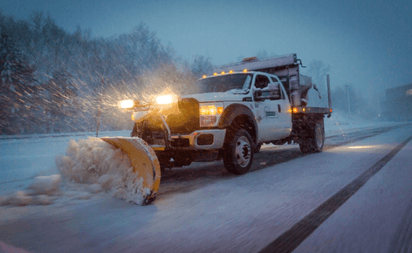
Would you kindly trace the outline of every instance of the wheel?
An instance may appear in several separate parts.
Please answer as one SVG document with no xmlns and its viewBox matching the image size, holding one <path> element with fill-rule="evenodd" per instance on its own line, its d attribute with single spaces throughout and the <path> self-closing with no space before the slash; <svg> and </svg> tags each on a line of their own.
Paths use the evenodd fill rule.
<svg viewBox="0 0 412 253">
<path fill-rule="evenodd" d="M 308 130 L 309 131 L 306 137 L 299 143 L 300 149 L 302 153 L 312 153 L 321 152 L 323 148 L 325 139 L 324 125 L 322 120 L 311 125 Z"/>
<path fill-rule="evenodd" d="M 164 172 L 166 169 L 167 168 L 171 169 L 172 167 L 170 162 L 170 158 L 159 154 L 157 154 L 157 157 L 159 161 L 161 172 Z"/>
<path fill-rule="evenodd" d="M 229 136 L 227 143 L 225 145 L 225 150 L 223 155 L 223 159 L 226 170 L 230 173 L 238 175 L 244 174 L 249 171 L 252 164 L 254 151 L 252 152 L 253 148 L 253 144 L 252 139 L 248 132 L 243 129 L 239 129 L 233 136 Z"/>
<path fill-rule="evenodd" d="M 325 139 L 324 125 L 323 124 L 318 122 L 315 126 L 314 133 L 314 137 L 312 140 L 312 148 L 314 151 L 315 152 L 321 152 L 323 148 Z"/>
<path fill-rule="evenodd" d="M 307 153 L 311 153 L 309 145 L 306 141 L 299 143 L 299 145 L 301 152 L 306 154 Z"/>
<path fill-rule="evenodd" d="M 257 144 L 254 150 L 254 153 L 258 153 L 260 151 L 262 144 L 260 143 L 261 144 Z"/>
</svg>

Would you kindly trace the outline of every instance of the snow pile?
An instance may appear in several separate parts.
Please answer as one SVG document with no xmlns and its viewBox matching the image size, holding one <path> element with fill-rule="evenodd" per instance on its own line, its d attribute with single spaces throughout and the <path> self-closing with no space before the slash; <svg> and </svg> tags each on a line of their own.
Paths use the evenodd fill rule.
<svg viewBox="0 0 412 253">
<path fill-rule="evenodd" d="M 141 205 L 150 190 L 143 188 L 143 178 L 139 177 L 138 172 L 134 172 L 129 157 L 120 150 L 115 148 L 111 145 L 98 138 L 89 138 L 89 139 L 77 141 L 71 140 L 66 151 L 65 155 L 56 156 L 56 165 L 63 177 L 75 183 L 88 184 L 88 192 L 97 193 L 101 191 L 111 192 L 114 197 L 123 199 L 129 202 Z"/>
<path fill-rule="evenodd" d="M 60 180 L 61 182 L 61 176 L 57 174 L 49 176 L 41 176 L 35 177 L 32 183 L 28 188 L 30 190 L 36 195 L 52 195 L 59 190 Z"/>
<path fill-rule="evenodd" d="M 31 185 L 27 189 L 27 191 L 19 191 L 7 197 L 0 198 L 0 205 L 24 206 L 29 205 L 48 205 L 52 203 L 56 199 L 56 195 L 59 195 L 61 176 L 57 174 L 56 175 L 35 177 Z"/>
</svg>

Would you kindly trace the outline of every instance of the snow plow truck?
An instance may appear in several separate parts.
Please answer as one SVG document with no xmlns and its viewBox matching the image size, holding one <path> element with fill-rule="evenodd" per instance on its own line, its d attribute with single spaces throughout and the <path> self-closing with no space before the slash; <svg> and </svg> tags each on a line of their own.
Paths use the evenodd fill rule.
<svg viewBox="0 0 412 253">
<path fill-rule="evenodd" d="M 233 174 L 240 175 L 248 172 L 253 162 L 254 153 L 258 153 L 262 144 L 270 144 L 279 145 L 297 143 L 303 153 L 322 152 L 325 138 L 324 116 L 330 117 L 332 112 L 330 97 L 329 75 L 327 79 L 329 103 L 327 107 L 308 107 L 308 91 L 313 87 L 317 90 L 310 77 L 300 74 L 301 61 L 295 53 L 282 56 L 260 60 L 255 57 L 247 58 L 241 62 L 220 67 L 210 76 L 205 75 L 198 80 L 196 93 L 178 97 L 167 90 L 151 101 L 123 100 L 119 106 L 131 112 L 134 126 L 130 137 L 102 138 L 107 142 L 124 151 L 131 159 L 133 168 L 142 176 L 146 186 L 151 189 L 145 197 L 147 204 L 154 200 L 160 183 L 160 172 L 166 168 L 187 166 L 194 162 L 222 160 L 227 171 Z"/>
</svg>

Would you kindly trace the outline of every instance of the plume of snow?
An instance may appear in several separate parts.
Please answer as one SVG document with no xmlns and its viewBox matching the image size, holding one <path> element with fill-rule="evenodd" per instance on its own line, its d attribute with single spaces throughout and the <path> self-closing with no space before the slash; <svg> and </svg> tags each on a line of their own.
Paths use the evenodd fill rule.
<svg viewBox="0 0 412 253">
<path fill-rule="evenodd" d="M 69 144 L 65 155 L 56 156 L 56 165 L 63 177 L 76 183 L 87 184 L 90 192 L 95 193 L 102 191 L 110 192 L 114 197 L 126 200 L 126 201 L 140 205 L 142 205 L 148 190 L 143 188 L 143 178 L 139 177 L 138 172 L 134 172 L 129 157 L 120 150 L 98 138 L 91 138 L 84 140 L 77 141 L 72 140 Z"/>
</svg>

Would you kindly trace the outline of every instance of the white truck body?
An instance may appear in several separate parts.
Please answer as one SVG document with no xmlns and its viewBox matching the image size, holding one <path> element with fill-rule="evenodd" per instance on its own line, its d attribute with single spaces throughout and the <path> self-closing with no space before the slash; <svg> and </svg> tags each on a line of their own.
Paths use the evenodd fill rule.
<svg viewBox="0 0 412 253">
<path fill-rule="evenodd" d="M 150 144 L 156 152 L 160 162 L 165 167 L 182 166 L 187 165 L 194 161 L 208 161 L 223 158 L 225 165 L 229 172 L 236 174 L 242 174 L 248 172 L 253 160 L 253 153 L 258 151 L 262 143 L 280 144 L 296 142 L 300 145 L 302 152 L 321 152 L 324 140 L 323 116 L 332 112 L 331 108 L 320 108 L 306 107 L 307 92 L 312 87 L 311 78 L 299 74 L 299 61 L 294 53 L 290 55 L 259 61 L 253 58 L 238 64 L 221 67 L 218 72 L 209 77 L 205 77 L 199 80 L 199 84 L 202 88 L 199 93 L 186 95 L 179 98 L 176 110 L 153 109 L 146 114 L 142 114 L 138 112 L 134 114 L 135 126 L 131 136 L 138 136 Z"/>
</svg>

